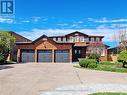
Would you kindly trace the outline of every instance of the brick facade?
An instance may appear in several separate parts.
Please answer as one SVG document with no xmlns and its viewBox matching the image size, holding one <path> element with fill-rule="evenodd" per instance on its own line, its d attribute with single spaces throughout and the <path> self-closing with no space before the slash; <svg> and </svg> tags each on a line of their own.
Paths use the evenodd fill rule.
<svg viewBox="0 0 127 95">
<path fill-rule="evenodd" d="M 21 62 L 21 50 L 24 49 L 30 50 L 30 49 L 34 50 L 34 62 L 37 63 L 37 51 L 40 50 L 51 50 L 52 52 L 52 63 L 54 63 L 55 55 L 54 57 L 55 51 L 56 50 L 69 50 L 69 59 L 70 61 L 68 62 L 72 63 L 73 61 L 77 61 L 79 57 L 80 58 L 85 58 L 87 54 L 88 53 L 92 53 L 93 51 L 92 46 L 96 48 L 94 49 L 97 49 L 101 47 L 102 51 L 103 49 L 103 54 L 100 58 L 101 61 L 107 61 L 107 50 L 108 46 L 104 45 L 102 41 L 102 38 L 103 40 L 104 36 L 99 36 L 87 35 L 83 33 L 77 31 L 63 36 L 56 36 L 48 37 L 44 35 L 40 37 L 34 41 L 33 42 L 28 39 L 21 36 L 12 32 L 12 36 L 13 34 L 16 38 L 16 47 L 15 45 L 14 49 L 16 52 L 16 58 L 19 63 Z M 72 42 L 70 42 L 70 37 L 72 37 Z"/>
</svg>

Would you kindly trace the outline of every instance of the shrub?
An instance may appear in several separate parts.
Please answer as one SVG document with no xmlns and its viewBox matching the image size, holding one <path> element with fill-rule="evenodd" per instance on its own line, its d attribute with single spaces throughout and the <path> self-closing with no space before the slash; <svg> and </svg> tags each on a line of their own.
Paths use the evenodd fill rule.
<svg viewBox="0 0 127 95">
<path fill-rule="evenodd" d="M 109 62 L 111 61 L 108 61 L 104 62 L 100 62 L 99 64 L 109 65 L 113 65 L 114 63 Z"/>
<path fill-rule="evenodd" d="M 82 67 L 87 68 L 96 68 L 97 66 L 97 61 L 94 59 L 83 59 L 79 61 L 79 65 Z"/>
<path fill-rule="evenodd" d="M 97 64 L 95 63 L 91 63 L 88 65 L 89 66 L 87 67 L 92 69 L 93 68 L 97 68 Z"/>
<path fill-rule="evenodd" d="M 118 56 L 118 61 L 123 63 L 123 66 L 124 68 L 127 63 L 127 50 L 125 50 L 121 52 L 120 53 Z"/>
<path fill-rule="evenodd" d="M 0 52 L 0 62 L 1 64 L 4 60 L 4 57 Z"/>
<path fill-rule="evenodd" d="M 88 58 L 90 59 L 94 59 L 98 60 L 100 56 L 99 54 L 90 53 L 89 55 L 88 53 Z"/>
<path fill-rule="evenodd" d="M 88 59 L 82 59 L 80 60 L 79 61 L 79 65 L 82 67 L 87 68 L 88 66 Z"/>
</svg>

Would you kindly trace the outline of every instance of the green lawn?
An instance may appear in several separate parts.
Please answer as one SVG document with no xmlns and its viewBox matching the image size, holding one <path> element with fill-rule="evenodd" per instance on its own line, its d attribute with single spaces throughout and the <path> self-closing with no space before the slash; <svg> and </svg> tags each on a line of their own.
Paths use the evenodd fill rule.
<svg viewBox="0 0 127 95">
<path fill-rule="evenodd" d="M 123 68 L 121 63 L 113 63 L 108 62 L 104 63 L 99 63 L 96 69 L 95 67 L 93 70 L 105 71 L 116 72 L 127 73 L 127 68 Z M 74 65 L 74 67 L 81 68 L 79 65 Z M 87 69 L 89 69 L 88 67 Z"/>
<path fill-rule="evenodd" d="M 109 92 L 106 92 L 102 93 L 98 93 L 88 94 L 91 95 L 127 95 L 127 93 L 115 93 Z"/>
</svg>

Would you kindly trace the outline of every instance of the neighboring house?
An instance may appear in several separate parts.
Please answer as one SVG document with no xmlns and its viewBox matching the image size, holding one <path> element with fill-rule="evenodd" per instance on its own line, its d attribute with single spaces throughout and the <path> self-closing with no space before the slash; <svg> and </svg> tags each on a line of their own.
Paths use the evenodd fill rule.
<svg viewBox="0 0 127 95">
<path fill-rule="evenodd" d="M 109 48 L 108 51 L 108 60 L 111 61 L 116 62 L 117 61 L 117 57 L 119 53 L 123 50 L 127 50 L 127 41 L 122 41 L 124 42 L 120 42 L 118 46 L 113 48 Z"/>
<path fill-rule="evenodd" d="M 100 60 L 103 61 L 107 61 L 107 50 L 108 46 L 103 44 L 102 39 L 105 37 L 103 36 L 93 36 L 87 35 L 83 33 L 77 31 L 63 36 L 56 36 L 48 37 L 45 35 L 44 35 L 40 37 L 34 41 L 33 42 L 29 41 L 21 42 L 16 42 L 16 48 L 18 49 L 17 54 L 17 61 L 18 63 L 23 62 L 46 62 L 59 63 L 68 62 L 72 63 L 74 61 L 78 61 L 78 58 L 85 58 L 88 53 L 99 52 L 100 50 L 101 55 Z"/>
<path fill-rule="evenodd" d="M 118 52 L 119 47 L 115 47 L 113 48 L 109 48 L 108 51 L 108 61 L 117 62 L 117 58 Z"/>
<path fill-rule="evenodd" d="M 20 42 L 32 42 L 32 41 L 16 33 L 12 31 L 8 31 L 14 38 L 15 36 L 15 43 Z M 12 48 L 12 50 L 8 59 L 13 61 L 17 61 L 17 50 L 18 50 L 16 46 L 16 44 L 14 44 Z"/>
</svg>

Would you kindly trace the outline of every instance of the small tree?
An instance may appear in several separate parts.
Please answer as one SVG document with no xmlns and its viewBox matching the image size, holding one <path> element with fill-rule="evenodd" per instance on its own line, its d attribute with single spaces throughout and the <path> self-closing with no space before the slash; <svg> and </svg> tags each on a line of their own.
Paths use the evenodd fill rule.
<svg viewBox="0 0 127 95">
<path fill-rule="evenodd" d="M 11 35 L 9 32 L 5 31 L 0 31 L 0 62 L 6 61 L 6 60 L 8 56 L 8 55 L 10 52 L 15 41 L 15 38 L 12 36 Z"/>
<path fill-rule="evenodd" d="M 121 52 L 120 53 L 118 56 L 118 61 L 123 63 L 123 67 L 125 68 L 125 66 L 127 63 L 127 50 L 125 50 Z"/>
</svg>

